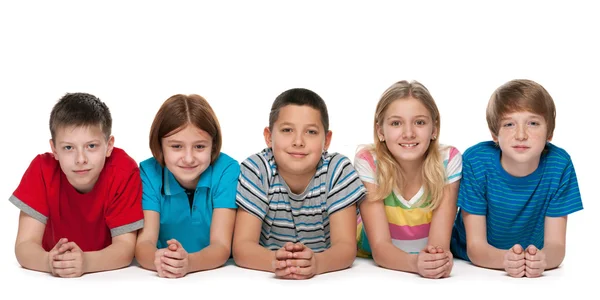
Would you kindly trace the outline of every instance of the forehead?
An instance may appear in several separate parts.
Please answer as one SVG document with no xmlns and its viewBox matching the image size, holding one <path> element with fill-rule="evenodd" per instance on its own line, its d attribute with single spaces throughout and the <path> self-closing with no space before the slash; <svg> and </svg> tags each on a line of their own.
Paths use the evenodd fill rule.
<svg viewBox="0 0 600 300">
<path fill-rule="evenodd" d="M 67 126 L 62 126 L 58 128 L 55 133 L 55 139 L 59 142 L 85 142 L 93 140 L 105 140 L 105 135 L 100 125 L 69 125 Z"/>
<path fill-rule="evenodd" d="M 426 106 L 420 101 L 414 98 L 410 97 L 408 98 L 398 99 L 393 101 L 388 107 L 385 114 L 386 118 L 395 116 L 405 118 L 410 118 L 416 116 L 424 116 L 431 117 L 430 113 Z"/>
<path fill-rule="evenodd" d="M 307 105 L 286 105 L 280 109 L 278 117 L 274 124 L 280 124 L 287 123 L 297 125 L 306 125 L 313 124 L 323 128 L 320 111 Z"/>
<path fill-rule="evenodd" d="M 511 111 L 513 112 L 508 112 L 502 115 L 501 120 L 512 119 L 534 119 L 532 118 L 540 119 L 544 120 L 544 116 L 541 115 L 533 112 L 527 111 Z"/>
</svg>

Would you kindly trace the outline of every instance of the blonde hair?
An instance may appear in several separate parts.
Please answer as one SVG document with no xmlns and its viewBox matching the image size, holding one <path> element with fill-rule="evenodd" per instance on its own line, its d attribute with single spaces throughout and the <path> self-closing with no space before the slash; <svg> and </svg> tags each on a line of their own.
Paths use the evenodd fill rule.
<svg viewBox="0 0 600 300">
<path fill-rule="evenodd" d="M 424 194 L 417 203 L 418 207 L 424 204 L 426 209 L 435 210 L 439 205 L 442 197 L 445 180 L 445 172 L 439 150 L 440 116 L 439 112 L 434 100 L 427 89 L 420 83 L 416 81 L 409 82 L 405 81 L 399 81 L 394 84 L 383 93 L 377 105 L 374 120 L 374 143 L 368 149 L 376 154 L 376 180 L 378 187 L 376 195 L 374 199 L 379 200 L 385 199 L 392 192 L 394 188 L 401 192 L 403 184 L 405 180 L 400 170 L 400 166 L 391 153 L 385 143 L 380 141 L 378 135 L 377 128 L 383 126 L 385 114 L 389 106 L 395 101 L 409 98 L 413 98 L 421 102 L 427 109 L 430 112 L 433 124 L 437 130 L 437 138 L 431 141 L 429 146 L 425 153 L 425 157 L 421 173 L 422 180 L 424 187 Z"/>
</svg>

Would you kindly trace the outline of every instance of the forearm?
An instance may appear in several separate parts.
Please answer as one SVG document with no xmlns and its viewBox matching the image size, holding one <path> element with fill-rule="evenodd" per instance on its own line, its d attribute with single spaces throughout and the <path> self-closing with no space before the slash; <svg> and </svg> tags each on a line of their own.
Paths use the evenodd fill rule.
<svg viewBox="0 0 600 300">
<path fill-rule="evenodd" d="M 149 241 L 140 241 L 136 247 L 135 252 L 135 256 L 137 261 L 140 265 L 143 268 L 156 271 L 156 267 L 154 263 L 155 255 L 157 249 L 156 244 Z"/>
<path fill-rule="evenodd" d="M 355 259 L 356 255 L 356 245 L 353 243 L 337 243 L 332 246 L 328 249 L 320 253 L 316 253 L 315 258 L 317 262 L 317 274 L 321 274 L 325 273 L 339 270 L 347 268 L 351 266 Z"/>
<path fill-rule="evenodd" d="M 417 264 L 417 255 L 405 252 L 398 248 L 390 242 L 391 243 L 382 243 L 373 248 L 373 258 L 376 264 L 384 268 L 401 271 L 414 273 L 418 273 Z"/>
<path fill-rule="evenodd" d="M 507 250 L 503 250 L 493 247 L 486 242 L 484 243 L 480 243 L 467 246 L 467 252 L 468 256 L 472 263 L 478 266 L 493 269 L 504 269 L 503 263 Z"/>
<path fill-rule="evenodd" d="M 128 266 L 131 262 L 133 258 L 135 250 L 135 243 L 123 242 L 113 242 L 111 245 L 99 251 L 84 252 L 84 273 L 90 273 L 109 270 L 112 270 Z"/>
<path fill-rule="evenodd" d="M 553 269 L 558 267 L 562 262 L 564 258 L 565 254 L 565 245 L 555 244 L 544 245 L 543 251 L 546 257 L 546 269 Z"/>
<path fill-rule="evenodd" d="M 18 261 L 21 266 L 28 269 L 40 271 L 45 272 L 50 272 L 48 253 L 39 244 L 32 242 L 23 242 L 15 246 L 15 254 Z"/>
<path fill-rule="evenodd" d="M 201 250 L 201 251 L 189 254 L 190 272 L 193 272 L 217 268 L 223 265 L 229 259 L 230 253 L 230 248 L 225 246 L 221 244 L 210 244 L 210 245 Z"/>
<path fill-rule="evenodd" d="M 250 242 L 246 242 L 234 247 L 234 259 L 236 264 L 241 267 L 258 270 L 266 271 L 270 272 L 274 272 L 275 270 L 273 263 L 276 259 L 275 252 L 263 247 L 256 243 Z"/>
</svg>

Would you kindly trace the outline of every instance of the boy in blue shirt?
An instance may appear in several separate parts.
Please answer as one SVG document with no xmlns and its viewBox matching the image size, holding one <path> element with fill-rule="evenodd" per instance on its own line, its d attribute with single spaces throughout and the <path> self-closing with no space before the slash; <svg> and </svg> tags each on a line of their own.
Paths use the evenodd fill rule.
<svg viewBox="0 0 600 300">
<path fill-rule="evenodd" d="M 542 86 L 530 80 L 512 80 L 498 88 L 492 95 L 487 108 L 487 120 L 493 141 L 483 142 L 471 147 L 463 153 L 463 176 L 459 191 L 458 202 L 459 210 L 453 231 L 451 249 L 455 256 L 467 260 L 478 266 L 495 269 L 504 269 L 511 277 L 539 277 L 545 270 L 558 267 L 564 259 L 566 234 L 567 215 L 583 209 L 575 171 L 570 157 L 566 151 L 550 143 L 555 125 L 555 107 L 552 98 Z"/>
</svg>

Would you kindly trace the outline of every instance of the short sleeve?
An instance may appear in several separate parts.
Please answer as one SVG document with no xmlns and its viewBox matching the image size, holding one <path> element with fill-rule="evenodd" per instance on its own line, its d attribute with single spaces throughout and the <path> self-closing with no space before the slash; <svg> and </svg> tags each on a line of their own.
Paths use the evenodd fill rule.
<svg viewBox="0 0 600 300">
<path fill-rule="evenodd" d="M 366 189 L 361 181 L 357 172 L 348 158 L 340 154 L 335 154 L 331 159 L 328 169 L 328 179 L 327 186 L 328 190 L 327 199 L 327 212 L 330 215 L 362 200 L 366 194 Z"/>
<path fill-rule="evenodd" d="M 487 215 L 487 202 L 484 184 L 479 182 L 478 181 L 476 170 L 474 170 L 473 162 L 465 157 L 464 158 L 462 166 L 462 177 L 459 189 L 457 204 L 463 210 L 470 214 L 483 215 Z M 480 169 L 484 166 L 478 165 Z"/>
<path fill-rule="evenodd" d="M 446 180 L 446 184 L 449 184 L 461 179 L 462 175 L 462 156 L 460 152 L 454 147 L 448 147 L 446 156 L 444 160 Z"/>
<path fill-rule="evenodd" d="M 269 204 L 267 195 L 268 187 L 268 175 L 265 161 L 258 155 L 253 155 L 241 163 L 240 168 L 240 173 L 237 186 L 236 195 L 236 204 L 240 207 L 262 220 L 264 220 L 267 213 Z"/>
<path fill-rule="evenodd" d="M 19 185 L 9 200 L 12 203 L 25 213 L 44 224 L 46 224 L 49 214 L 49 210 L 45 181 L 51 178 L 45 178 L 42 169 L 43 159 L 42 155 L 38 155 L 33 160 L 28 168 L 25 172 L 21 180 Z"/>
<path fill-rule="evenodd" d="M 360 179 L 364 182 L 375 184 L 377 184 L 376 179 L 376 165 L 375 160 L 371 152 L 367 149 L 361 149 L 356 155 L 354 161 L 354 167 L 357 172 Z"/>
<path fill-rule="evenodd" d="M 571 160 L 569 160 L 561 178 L 559 187 L 557 191 L 550 201 L 546 214 L 549 217 L 561 217 L 583 209 L 582 202 L 575 170 Z"/>
<path fill-rule="evenodd" d="M 230 208 L 234 209 L 237 208 L 236 201 L 236 196 L 238 180 L 240 173 L 240 166 L 235 160 L 231 160 L 229 164 L 225 168 L 221 174 L 213 195 L 213 208 Z"/>
<path fill-rule="evenodd" d="M 108 199 L 108 204 L 105 215 L 106 221 L 113 237 L 137 230 L 143 227 L 143 214 L 141 202 L 142 194 L 142 186 L 139 168 L 136 167 L 135 170 L 124 176 L 120 174 L 114 177 L 113 188 L 115 189 L 110 192 L 111 199 Z"/>
<path fill-rule="evenodd" d="M 161 208 L 160 201 L 162 196 L 161 193 L 161 185 L 156 183 L 162 183 L 162 172 L 158 171 L 154 160 L 148 160 L 141 163 L 140 166 L 140 174 L 142 185 L 142 206 L 143 210 L 148 210 L 155 211 L 159 213 Z"/>
</svg>

